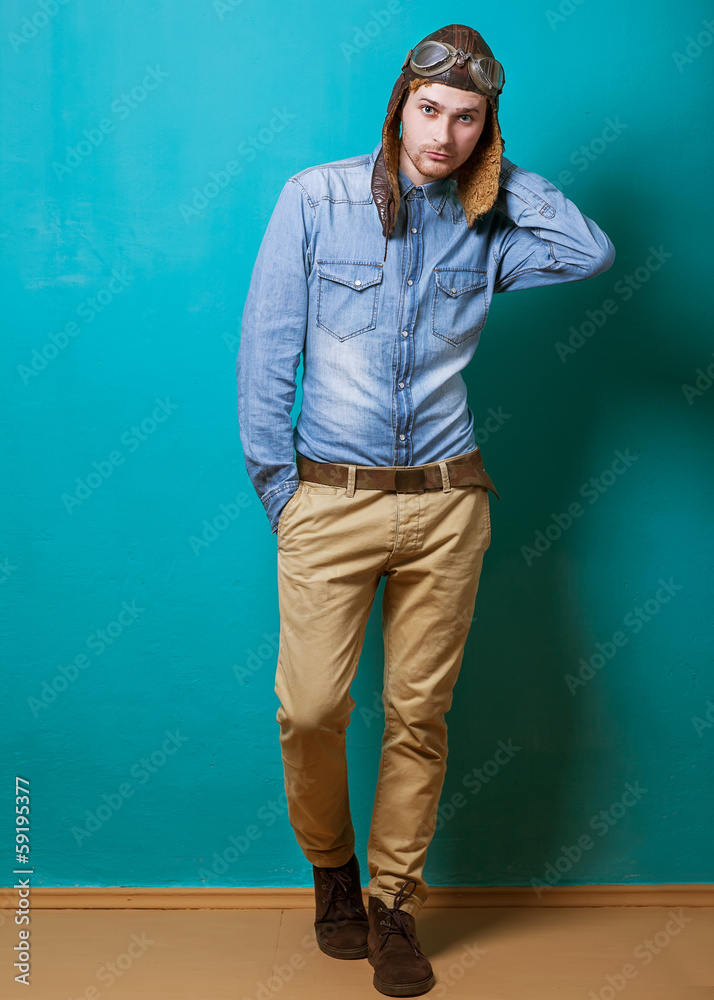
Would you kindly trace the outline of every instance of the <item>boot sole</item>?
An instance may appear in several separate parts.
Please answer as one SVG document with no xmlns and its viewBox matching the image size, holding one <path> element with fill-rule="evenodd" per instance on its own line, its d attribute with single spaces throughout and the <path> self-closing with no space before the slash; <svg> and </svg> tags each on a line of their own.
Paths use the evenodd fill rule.
<svg viewBox="0 0 714 1000">
<path fill-rule="evenodd" d="M 368 949 L 366 943 L 362 948 L 346 950 L 337 949 L 326 943 L 316 936 L 317 943 L 321 951 L 330 957 L 343 960 L 356 960 L 366 958 L 368 954 Z"/>
<path fill-rule="evenodd" d="M 436 982 L 435 976 L 432 974 L 426 979 L 419 982 L 407 984 L 388 984 L 381 981 L 375 972 L 373 978 L 373 985 L 375 989 L 384 995 L 400 997 L 405 996 L 416 996 L 427 992 L 432 989 Z M 368 962 L 373 965 L 373 955 L 368 951 Z"/>
</svg>

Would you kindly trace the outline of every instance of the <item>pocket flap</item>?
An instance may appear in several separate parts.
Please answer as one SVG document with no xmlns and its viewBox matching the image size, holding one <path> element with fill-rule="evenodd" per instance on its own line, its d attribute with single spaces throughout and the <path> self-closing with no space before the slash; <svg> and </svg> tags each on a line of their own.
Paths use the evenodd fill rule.
<svg viewBox="0 0 714 1000">
<path fill-rule="evenodd" d="M 487 282 L 487 274 L 485 270 L 464 268 L 435 268 L 436 281 L 439 288 L 451 296 L 455 297 L 469 290 L 485 286 Z"/>
<path fill-rule="evenodd" d="M 378 263 L 346 261 L 325 261 L 317 260 L 318 274 L 322 277 L 341 283 L 359 291 L 372 286 L 381 282 L 382 278 L 382 265 Z"/>
</svg>

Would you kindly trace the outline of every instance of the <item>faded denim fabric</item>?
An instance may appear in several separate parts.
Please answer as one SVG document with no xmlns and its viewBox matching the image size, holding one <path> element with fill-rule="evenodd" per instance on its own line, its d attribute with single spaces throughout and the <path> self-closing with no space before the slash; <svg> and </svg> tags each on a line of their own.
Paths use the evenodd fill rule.
<svg viewBox="0 0 714 1000">
<path fill-rule="evenodd" d="M 473 416 L 461 373 L 476 351 L 493 293 L 586 279 L 608 269 L 616 253 L 607 235 L 546 179 L 503 158 L 497 205 L 469 230 L 454 179 L 446 178 L 418 186 L 399 170 L 402 200 L 384 261 L 385 241 L 370 186 L 372 169 L 381 141 L 371 153 L 304 169 L 287 179 L 260 244 L 243 313 L 237 362 L 239 427 L 246 468 L 275 533 L 282 510 L 299 485 L 294 449 L 315 460 L 363 465 L 422 465 L 474 450 Z M 293 430 L 291 416 L 301 351 L 304 365 L 302 407 Z"/>
</svg>

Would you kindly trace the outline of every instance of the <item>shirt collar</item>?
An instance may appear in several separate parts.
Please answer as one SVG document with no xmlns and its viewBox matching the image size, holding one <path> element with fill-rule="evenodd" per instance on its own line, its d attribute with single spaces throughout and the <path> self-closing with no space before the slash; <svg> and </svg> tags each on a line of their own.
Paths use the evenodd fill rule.
<svg viewBox="0 0 714 1000">
<path fill-rule="evenodd" d="M 422 191 L 427 201 L 436 213 L 440 214 L 451 189 L 452 183 L 454 183 L 450 177 L 445 177 L 420 185 Z M 411 190 L 418 186 L 398 167 L 398 174 L 400 190 L 402 197 L 406 196 Z"/>
<path fill-rule="evenodd" d="M 452 189 L 456 184 L 456 179 L 447 176 L 421 185 L 421 189 L 427 201 L 436 213 L 440 214 L 447 199 Z M 405 196 L 417 185 L 398 167 L 398 177 L 401 198 Z M 373 164 L 382 145 L 381 140 L 373 151 L 371 159 Z"/>
</svg>

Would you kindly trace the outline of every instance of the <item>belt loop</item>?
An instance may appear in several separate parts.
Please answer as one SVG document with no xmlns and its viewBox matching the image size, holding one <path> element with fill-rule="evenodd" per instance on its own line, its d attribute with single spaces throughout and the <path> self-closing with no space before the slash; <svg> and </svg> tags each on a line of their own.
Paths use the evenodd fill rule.
<svg viewBox="0 0 714 1000">
<path fill-rule="evenodd" d="M 445 461 L 439 462 L 439 466 L 441 474 L 443 492 L 447 493 L 451 491 L 450 479 L 447 465 Z"/>
<path fill-rule="evenodd" d="M 355 493 L 356 473 L 356 466 L 352 465 L 348 465 L 348 479 L 346 495 L 348 497 L 353 497 Z"/>
</svg>

